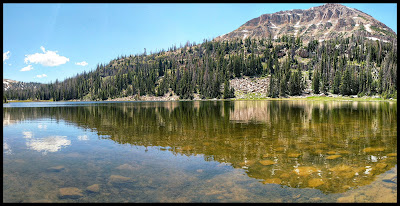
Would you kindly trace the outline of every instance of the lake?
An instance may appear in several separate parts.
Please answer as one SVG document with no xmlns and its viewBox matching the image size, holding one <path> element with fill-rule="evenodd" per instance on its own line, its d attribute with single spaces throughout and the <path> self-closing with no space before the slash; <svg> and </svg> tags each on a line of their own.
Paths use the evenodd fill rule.
<svg viewBox="0 0 400 206">
<path fill-rule="evenodd" d="M 3 202 L 397 202 L 397 103 L 393 102 L 275 101 L 185 101 L 163 102 L 63 102 L 13 103 L 3 104 Z"/>
</svg>

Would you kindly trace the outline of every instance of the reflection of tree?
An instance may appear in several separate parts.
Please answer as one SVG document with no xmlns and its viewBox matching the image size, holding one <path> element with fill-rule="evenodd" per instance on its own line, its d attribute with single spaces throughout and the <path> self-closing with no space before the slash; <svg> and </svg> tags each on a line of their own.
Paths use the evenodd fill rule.
<svg viewBox="0 0 400 206">
<path fill-rule="evenodd" d="M 81 127 L 95 130 L 103 138 L 108 138 L 121 144 L 129 144 L 147 146 L 158 146 L 163 150 L 170 150 L 174 155 L 178 153 L 188 155 L 203 154 L 205 159 L 231 163 L 234 168 L 245 168 L 248 176 L 261 180 L 265 183 L 273 183 L 296 187 L 315 187 L 327 193 L 343 192 L 349 189 L 372 182 L 375 176 L 388 170 L 396 164 L 397 157 L 389 154 L 397 152 L 397 113 L 396 104 L 382 103 L 344 102 L 257 101 L 216 102 L 209 101 L 205 102 L 162 102 L 106 103 L 93 105 L 70 107 L 4 108 L 3 115 L 11 116 L 12 120 L 39 118 L 49 118 L 68 121 Z M 260 164 L 260 160 L 267 160 L 267 165 Z"/>
</svg>

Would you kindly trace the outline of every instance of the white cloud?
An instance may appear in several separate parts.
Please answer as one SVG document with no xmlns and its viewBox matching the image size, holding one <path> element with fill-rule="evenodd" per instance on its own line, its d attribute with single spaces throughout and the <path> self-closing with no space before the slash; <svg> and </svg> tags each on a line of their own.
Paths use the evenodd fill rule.
<svg viewBox="0 0 400 206">
<path fill-rule="evenodd" d="M 8 52 L 4 52 L 3 55 L 3 62 L 8 59 L 10 58 L 10 51 L 6 51 Z"/>
<path fill-rule="evenodd" d="M 24 55 L 26 56 L 24 61 L 25 61 L 26 64 L 30 63 L 41 64 L 44 66 L 58 66 L 64 64 L 69 61 L 69 58 L 62 56 L 58 55 L 57 52 L 58 51 L 46 51 L 44 47 L 42 46 L 39 48 L 44 52 L 42 53 L 37 53 L 28 55 Z"/>
<path fill-rule="evenodd" d="M 85 66 L 89 64 L 85 61 L 80 62 L 75 63 L 76 65 Z"/>
<path fill-rule="evenodd" d="M 43 75 L 36 75 L 37 78 L 41 78 L 46 77 L 48 76 L 45 74 L 41 74 Z"/>
<path fill-rule="evenodd" d="M 29 71 L 33 69 L 32 65 L 29 65 L 25 67 L 20 70 L 21 71 Z"/>
</svg>

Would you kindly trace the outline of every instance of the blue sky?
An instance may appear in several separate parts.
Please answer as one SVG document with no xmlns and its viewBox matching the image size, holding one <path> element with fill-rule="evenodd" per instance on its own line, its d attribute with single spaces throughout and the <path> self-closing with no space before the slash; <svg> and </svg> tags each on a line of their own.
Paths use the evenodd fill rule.
<svg viewBox="0 0 400 206">
<path fill-rule="evenodd" d="M 184 45 L 187 41 L 201 43 L 205 39 L 211 39 L 220 35 L 233 31 L 246 22 L 263 14 L 294 9 L 308 9 L 312 7 L 323 5 L 310 3 L 296 4 L 291 3 L 279 4 L 204 4 L 200 4 L 3 4 L 3 78 L 27 82 L 36 82 L 47 83 L 73 76 L 84 71 L 94 70 L 97 64 L 106 63 L 120 55 L 126 55 L 143 53 L 145 47 L 148 54 L 163 49 L 167 50 L 173 45 Z M 397 4 L 347 4 L 343 5 L 360 10 L 370 15 L 387 25 L 397 33 Z"/>
</svg>

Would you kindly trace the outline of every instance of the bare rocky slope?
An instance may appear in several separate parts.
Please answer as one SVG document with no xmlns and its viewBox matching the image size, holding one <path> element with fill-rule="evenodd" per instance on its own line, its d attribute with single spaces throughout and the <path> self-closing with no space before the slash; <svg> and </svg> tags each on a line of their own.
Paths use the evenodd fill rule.
<svg viewBox="0 0 400 206">
<path fill-rule="evenodd" d="M 397 34 L 391 29 L 371 16 L 361 11 L 338 4 L 324 4 L 326 5 L 311 8 L 306 10 L 297 9 L 262 15 L 247 22 L 232 32 L 219 36 L 214 40 L 225 40 L 233 38 L 242 38 L 244 39 L 248 37 L 255 38 L 263 37 L 276 39 L 283 35 L 290 35 L 301 38 L 303 42 L 307 42 L 313 39 L 321 41 L 338 37 L 348 37 L 352 35 L 363 36 L 374 40 L 389 41 L 397 40 Z"/>
</svg>

